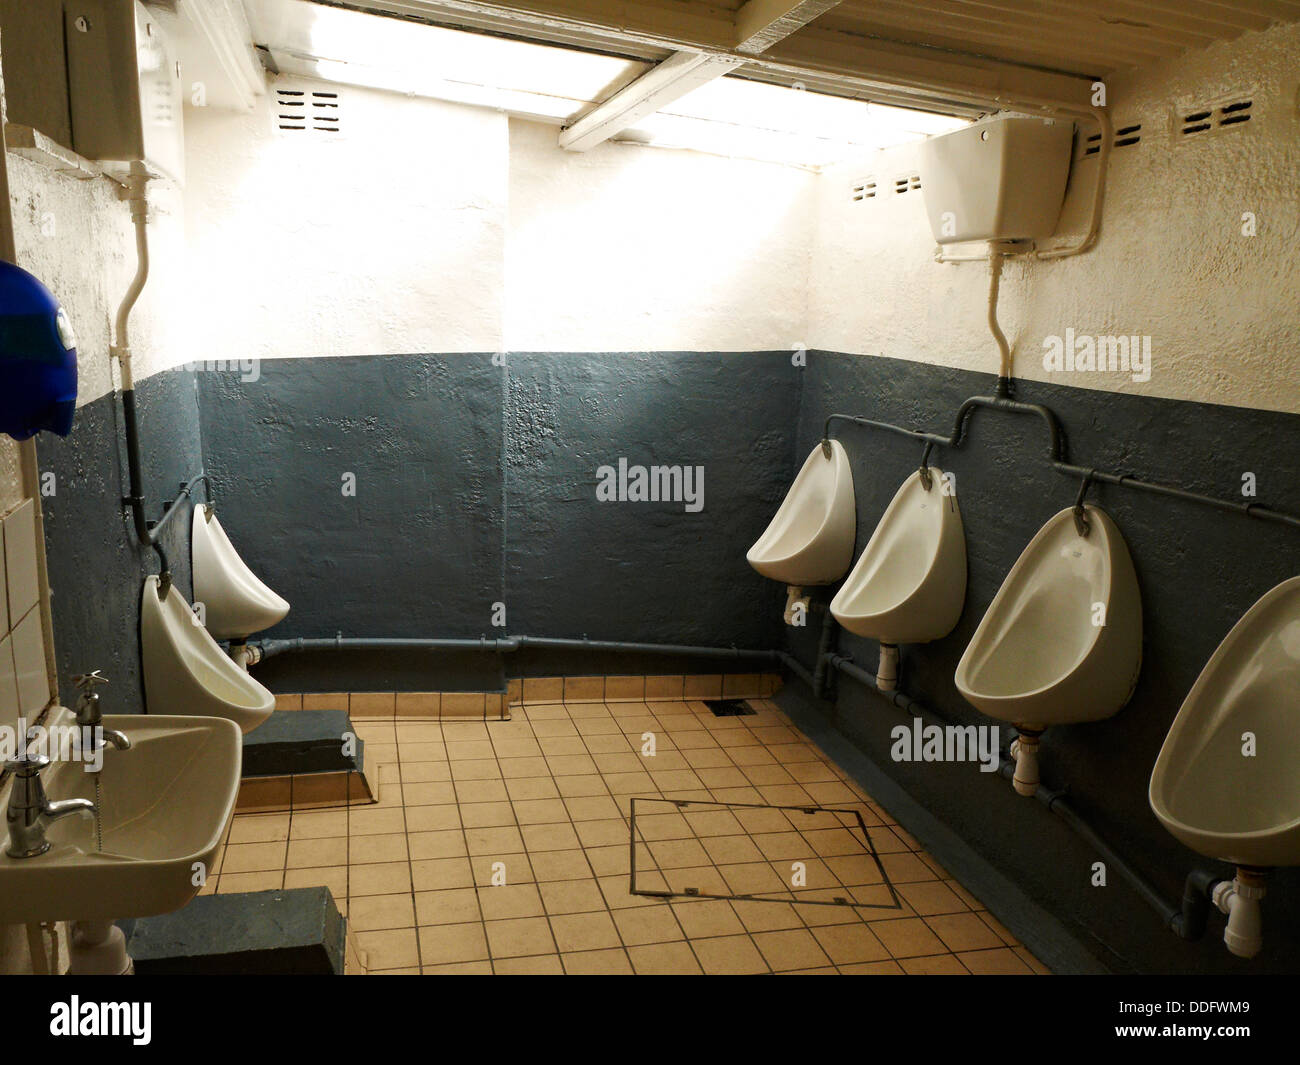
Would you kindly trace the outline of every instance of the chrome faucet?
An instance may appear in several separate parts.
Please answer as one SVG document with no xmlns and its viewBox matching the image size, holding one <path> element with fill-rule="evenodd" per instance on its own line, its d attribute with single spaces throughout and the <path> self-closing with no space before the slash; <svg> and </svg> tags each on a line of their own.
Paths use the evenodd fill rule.
<svg viewBox="0 0 1300 1065">
<path fill-rule="evenodd" d="M 96 812 L 96 804 L 89 799 L 77 798 L 51 802 L 46 796 L 40 773 L 51 763 L 48 757 L 25 751 L 19 758 L 5 763 L 5 768 L 14 772 L 7 811 L 7 821 L 9 841 L 6 853 L 9 857 L 17 859 L 36 857 L 49 850 L 50 844 L 44 836 L 48 825 L 68 815 L 79 812 Z"/>
<path fill-rule="evenodd" d="M 120 731 L 102 728 L 102 713 L 100 707 L 100 696 L 95 687 L 109 683 L 98 669 L 90 673 L 74 676 L 73 681 L 79 693 L 75 706 L 76 722 L 80 727 L 93 729 L 90 749 L 99 750 L 110 742 L 116 750 L 126 750 L 131 748 L 131 740 Z"/>
</svg>

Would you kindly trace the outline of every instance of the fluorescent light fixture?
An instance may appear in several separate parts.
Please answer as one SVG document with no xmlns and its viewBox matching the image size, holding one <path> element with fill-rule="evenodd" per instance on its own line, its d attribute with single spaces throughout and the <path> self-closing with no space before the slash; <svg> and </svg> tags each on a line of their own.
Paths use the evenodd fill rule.
<svg viewBox="0 0 1300 1065">
<path fill-rule="evenodd" d="M 968 120 L 751 81 L 731 75 L 699 87 L 628 130 L 629 138 L 647 143 L 814 166 L 824 166 L 871 149 L 891 147 L 964 126 Z"/>
<path fill-rule="evenodd" d="M 638 61 L 436 27 L 349 10 L 281 0 L 249 0 L 248 9 L 255 40 L 268 47 L 280 68 L 288 73 L 404 94 L 437 98 L 557 122 L 574 117 L 640 74 L 648 65 Z"/>
</svg>

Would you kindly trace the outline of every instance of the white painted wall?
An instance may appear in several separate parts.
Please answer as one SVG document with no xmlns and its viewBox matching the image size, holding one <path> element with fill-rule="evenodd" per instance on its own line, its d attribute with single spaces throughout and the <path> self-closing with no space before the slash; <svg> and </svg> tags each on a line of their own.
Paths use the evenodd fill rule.
<svg viewBox="0 0 1300 1065">
<path fill-rule="evenodd" d="M 748 350 L 810 346 L 993 370 L 996 353 L 983 323 L 988 269 L 981 264 L 936 265 L 920 193 L 851 203 L 848 187 L 868 171 L 886 180 L 916 164 L 910 147 L 816 176 L 795 168 L 617 143 L 577 156 L 555 148 L 555 129 L 478 109 L 344 86 L 348 135 L 338 144 L 274 134 L 271 95 L 250 115 L 187 107 L 187 188 L 155 187 L 150 237 L 155 268 L 131 323 L 138 378 L 194 360 L 492 350 Z M 1143 142 L 1114 154 L 1101 242 L 1090 255 L 1055 263 L 1007 265 L 1001 318 L 1016 347 L 1018 375 L 1042 380 L 1042 338 L 1065 332 L 1151 334 L 1156 365 L 1148 383 L 1113 375 L 1070 375 L 1079 385 L 1283 410 L 1300 410 L 1300 306 L 1293 281 L 1300 271 L 1296 73 L 1300 66 L 1300 27 L 1289 25 L 1213 47 L 1111 83 L 1116 121 L 1142 121 Z M 110 319 L 135 266 L 127 208 L 108 179 L 80 182 L 11 155 L 11 185 L 20 254 L 66 304 L 80 335 L 83 404 L 109 390 Z M 1173 100 L 1252 89 L 1258 114 L 1247 129 L 1174 148 L 1166 128 Z M 1077 219 L 1085 203 L 1087 161 L 1078 165 L 1066 217 Z M 1244 210 L 1260 220 L 1257 237 L 1239 235 Z"/>
<path fill-rule="evenodd" d="M 187 109 L 187 219 L 196 358 L 213 359 L 502 350 L 748 349 L 801 343 L 812 239 L 813 173 L 794 168 L 614 143 L 579 156 L 557 149 L 555 127 L 508 120 L 500 113 L 355 88 L 330 86 L 344 93 L 346 140 L 273 132 L 273 96 L 250 115 Z"/>
<path fill-rule="evenodd" d="M 78 337 L 79 407 L 112 390 L 109 351 L 112 320 L 136 269 L 135 239 L 127 204 L 118 198 L 119 185 L 104 176 L 85 181 L 55 172 L 27 158 L 8 153 L 10 194 L 19 262 L 49 287 L 69 313 Z M 136 378 L 140 379 L 189 360 L 190 324 L 177 310 L 186 294 L 184 217 L 181 191 L 162 181 L 149 186 L 151 278 L 129 321 Z"/>
<path fill-rule="evenodd" d="M 798 168 L 612 142 L 581 154 L 558 150 L 555 127 L 511 121 L 509 237 L 507 247 L 505 344 L 516 351 L 747 350 L 783 349 L 806 342 L 806 306 L 813 239 L 814 173 Z"/>
<path fill-rule="evenodd" d="M 1142 122 L 1142 142 L 1112 154 L 1101 240 L 1092 252 L 1059 262 L 1007 264 L 999 317 L 1016 354 L 1016 374 L 1024 379 L 1300 413 L 1300 203 L 1297 199 L 1300 149 L 1297 78 L 1300 73 L 1300 25 L 1250 35 L 1111 82 L 1112 109 L 1117 125 Z M 938 265 L 920 193 L 894 194 L 892 177 L 917 167 L 915 147 L 823 172 L 818 189 L 817 244 L 809 291 L 810 344 L 817 347 L 997 372 L 997 350 L 984 324 L 989 268 L 981 263 Z M 1043 365 L 1043 338 L 1069 329 L 1087 335 L 1149 335 L 1152 339 L 1152 378 L 1142 384 L 1121 373 L 1048 374 Z M 1173 101 L 1185 95 L 1197 101 L 1243 90 L 1253 92 L 1255 118 L 1243 128 L 1174 146 L 1169 124 Z M 1065 226 L 1082 218 L 1091 180 L 1072 181 Z M 878 198 L 853 204 L 849 186 L 870 172 L 883 180 Z M 1242 212 L 1255 213 L 1259 234 L 1242 236 Z M 1092 160 L 1075 164 L 1077 180 L 1098 165 Z"/>
<path fill-rule="evenodd" d="M 376 91 L 308 83 L 344 93 L 344 139 L 334 142 L 325 134 L 277 132 L 272 124 L 273 92 L 248 115 L 192 107 L 186 109 L 187 173 L 186 192 L 191 288 L 187 314 L 195 332 L 195 358 L 203 360 L 496 350 L 500 349 L 508 158 L 507 120 L 503 114 Z"/>
</svg>

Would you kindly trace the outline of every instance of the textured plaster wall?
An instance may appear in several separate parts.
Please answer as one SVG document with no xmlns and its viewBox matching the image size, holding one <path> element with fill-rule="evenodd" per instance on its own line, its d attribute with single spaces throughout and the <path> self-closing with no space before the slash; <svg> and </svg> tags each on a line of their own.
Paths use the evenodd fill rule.
<svg viewBox="0 0 1300 1065">
<path fill-rule="evenodd" d="M 609 142 L 583 154 L 559 151 L 554 127 L 519 121 L 510 122 L 510 203 L 506 266 L 505 343 L 510 351 L 732 351 L 788 349 L 805 341 L 807 289 L 813 241 L 814 174 L 803 169 Z"/>
<path fill-rule="evenodd" d="M 66 440 L 42 433 L 37 442 L 42 474 L 54 474 L 56 491 L 43 501 L 57 663 L 66 698 L 69 675 L 101 668 L 113 683 L 104 696 L 106 713 L 140 712 L 144 707 L 138 648 L 139 598 L 143 577 L 159 568 L 153 551 L 140 548 L 120 500 L 126 491 L 125 446 L 117 398 L 111 393 L 79 408 L 72 434 Z M 195 375 L 180 368 L 152 375 L 137 383 L 136 400 L 141 430 L 143 480 L 149 518 L 157 518 L 180 485 L 203 468 Z M 185 502 L 164 533 L 162 540 L 178 590 L 191 599 L 189 536 L 190 505 Z"/>
<path fill-rule="evenodd" d="M 999 317 L 1015 350 L 1017 376 L 1080 387 L 1300 412 L 1300 303 L 1295 294 L 1300 271 L 1300 111 L 1296 102 L 1300 72 L 1300 25 L 1256 33 L 1115 80 L 1109 87 L 1116 125 L 1142 124 L 1142 142 L 1113 151 L 1100 242 L 1091 253 L 1064 261 L 1006 265 Z M 982 263 L 937 265 L 921 192 L 893 193 L 893 177 L 917 170 L 917 149 L 908 147 L 826 171 L 818 182 L 818 236 L 809 292 L 809 343 L 815 347 L 994 372 L 998 353 L 985 325 L 989 267 Z M 1043 339 L 1071 328 L 1086 335 L 1150 335 L 1154 369 L 1145 385 L 1118 373 L 1049 374 L 1042 365 Z M 1241 93 L 1254 99 L 1255 119 L 1239 128 L 1175 144 L 1169 122 L 1174 101 L 1185 97 L 1196 103 Z M 1090 194 L 1097 161 L 1076 162 L 1062 227 L 1076 233 Z M 876 199 L 852 203 L 849 187 L 870 173 L 881 182 Z M 1242 236 L 1242 213 L 1256 214 L 1258 235 Z"/>
<path fill-rule="evenodd" d="M 12 152 L 8 157 L 10 193 L 19 262 L 47 285 L 68 311 L 78 338 L 79 406 L 89 403 L 113 389 L 117 370 L 110 370 L 109 352 L 113 318 L 136 269 L 135 238 L 127 204 L 119 198 L 120 186 L 104 176 L 84 181 L 54 171 Z M 136 380 L 189 361 L 189 338 L 200 332 L 181 310 L 188 292 L 182 192 L 168 182 L 151 182 L 149 188 L 150 279 L 130 318 L 130 336 Z"/>
<path fill-rule="evenodd" d="M 500 113 L 348 87 L 343 91 L 343 137 L 306 132 L 285 135 L 275 129 L 273 92 L 246 115 L 192 107 L 186 109 L 187 223 L 192 286 L 188 315 L 194 327 L 196 358 L 210 360 L 500 350 L 508 161 L 507 119 Z"/>
<path fill-rule="evenodd" d="M 780 589 L 748 568 L 743 553 L 762 530 L 785 490 L 798 397 L 797 375 L 786 353 L 627 353 L 608 354 L 512 353 L 503 369 L 487 353 L 267 361 L 260 381 L 247 384 L 234 372 L 200 374 L 204 456 L 217 485 L 222 523 L 250 566 L 293 605 L 290 614 L 270 636 L 470 637 L 515 634 L 765 648 L 779 640 Z M 337 691 L 344 676 L 357 688 L 480 687 L 485 681 L 444 656 L 323 656 L 306 678 L 296 672 L 297 656 L 273 659 L 258 675 L 269 683 Z M 598 467 L 631 464 L 704 467 L 702 508 L 689 514 L 682 502 L 602 502 L 597 497 Z M 716 416 L 739 393 L 748 399 L 730 412 L 727 432 L 717 432 Z M 355 496 L 342 493 L 344 474 L 355 475 Z M 478 655 L 479 670 L 497 664 Z"/>
</svg>

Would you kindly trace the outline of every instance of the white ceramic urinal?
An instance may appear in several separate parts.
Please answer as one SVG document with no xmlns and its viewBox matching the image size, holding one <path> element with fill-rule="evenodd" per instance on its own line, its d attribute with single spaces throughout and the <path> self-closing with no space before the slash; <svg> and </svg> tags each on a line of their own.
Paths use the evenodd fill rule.
<svg viewBox="0 0 1300 1065">
<path fill-rule="evenodd" d="M 1240 619 L 1213 654 L 1182 705 L 1159 753 L 1150 782 L 1149 801 L 1154 813 L 1172 834 L 1199 853 L 1239 865 L 1265 867 L 1300 864 L 1300 769 L 1296 766 L 1300 745 L 1300 577 L 1295 577 L 1270 590 Z"/>
<path fill-rule="evenodd" d="M 924 474 L 917 470 L 899 489 L 853 569 L 831 603 L 831 613 L 846 630 L 881 642 L 881 657 L 876 681 L 882 690 L 893 690 L 897 679 L 898 644 L 925 643 L 944 637 L 956 626 L 962 611 L 968 577 L 963 526 L 955 495 L 946 493 L 943 473 L 931 467 Z"/>
<path fill-rule="evenodd" d="M 287 615 L 291 605 L 261 581 L 240 558 L 217 518 L 211 504 L 194 506 L 192 522 L 192 576 L 195 600 L 203 605 L 206 628 L 215 639 L 240 640 L 275 625 Z"/>
<path fill-rule="evenodd" d="M 247 733 L 265 720 L 274 709 L 275 696 L 224 653 L 210 634 L 203 628 L 180 592 L 173 586 L 162 595 L 159 576 L 146 577 L 141 596 L 141 646 L 147 711 L 158 714 L 229 718 Z"/>
<path fill-rule="evenodd" d="M 802 595 L 802 586 L 831 584 L 845 575 L 851 563 L 856 530 L 856 513 L 851 470 L 845 450 L 838 441 L 830 440 L 818 445 L 808 457 L 772 521 L 747 554 L 749 564 L 762 575 L 786 584 L 789 591 L 786 612 L 787 622 L 799 603 L 807 611 L 807 597 Z"/>
<path fill-rule="evenodd" d="M 1213 900 L 1229 917 L 1224 939 L 1232 953 L 1251 958 L 1263 946 L 1258 903 L 1265 893 L 1261 868 L 1300 865 L 1300 778 L 1295 756 L 1300 747 L 1300 577 L 1295 577 L 1270 590 L 1238 621 L 1207 663 L 1178 712 L 1159 754 L 1149 784 L 1149 804 L 1167 830 L 1198 853 L 1237 865 L 1237 876 L 1216 886 Z"/>
<path fill-rule="evenodd" d="M 1030 796 L 1037 790 L 1037 737 L 1050 725 L 1100 720 L 1115 714 L 1127 701 L 1135 687 L 1141 663 L 1142 624 L 1140 595 L 1129 551 L 1113 520 L 1096 506 L 1086 506 L 1086 535 L 1079 530 L 1074 507 L 1059 512 L 1038 532 L 1012 568 L 977 629 L 956 670 L 955 684 L 965 699 L 990 716 L 1016 725 L 1021 735 L 1012 748 L 1018 762 L 1014 780 L 1017 791 Z"/>
</svg>

